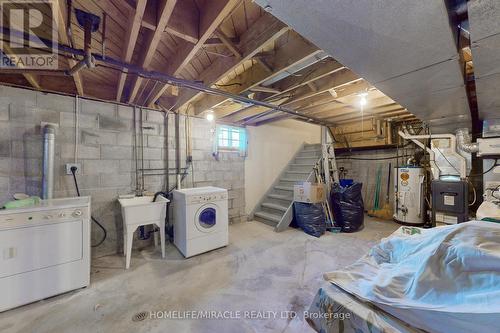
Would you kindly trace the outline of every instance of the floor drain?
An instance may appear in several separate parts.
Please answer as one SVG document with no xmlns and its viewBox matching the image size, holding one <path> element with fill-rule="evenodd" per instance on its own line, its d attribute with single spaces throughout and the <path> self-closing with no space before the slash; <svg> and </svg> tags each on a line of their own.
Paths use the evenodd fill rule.
<svg viewBox="0 0 500 333">
<path fill-rule="evenodd" d="M 145 320 L 147 317 L 147 312 L 140 312 L 136 314 L 132 317 L 132 321 L 137 322 Z"/>
</svg>

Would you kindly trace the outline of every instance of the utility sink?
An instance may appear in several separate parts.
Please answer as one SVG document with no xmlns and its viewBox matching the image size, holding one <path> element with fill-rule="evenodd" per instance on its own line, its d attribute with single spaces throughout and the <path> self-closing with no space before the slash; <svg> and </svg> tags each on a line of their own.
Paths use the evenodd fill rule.
<svg viewBox="0 0 500 333">
<path fill-rule="evenodd" d="M 126 268 L 128 269 L 130 265 L 130 261 L 134 231 L 140 226 L 153 224 L 159 227 L 160 232 L 162 255 L 163 259 L 165 256 L 165 228 L 166 208 L 169 200 L 159 195 L 154 203 L 152 196 L 144 196 L 142 197 L 124 198 L 118 199 L 121 206 L 122 215 L 123 219 L 124 253 L 126 256 Z M 155 236 L 155 245 L 157 245 L 157 240 Z"/>
<path fill-rule="evenodd" d="M 164 221 L 166 210 L 166 204 L 170 201 L 162 196 L 158 196 L 155 202 L 153 202 L 153 196 L 143 196 L 141 197 L 137 197 L 122 199 L 118 199 L 121 206 L 122 214 L 124 220 L 124 224 L 129 225 L 133 225 L 137 224 L 142 225 L 146 224 L 145 222 L 149 222 L 148 224 L 152 224 L 160 220 Z"/>
</svg>

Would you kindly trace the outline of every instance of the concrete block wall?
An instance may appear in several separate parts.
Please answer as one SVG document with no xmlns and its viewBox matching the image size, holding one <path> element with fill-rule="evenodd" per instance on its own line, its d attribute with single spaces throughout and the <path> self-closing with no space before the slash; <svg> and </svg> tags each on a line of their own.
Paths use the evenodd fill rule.
<svg viewBox="0 0 500 333">
<path fill-rule="evenodd" d="M 0 85 L 0 205 L 11 199 L 13 194 L 19 192 L 35 195 L 41 195 L 42 157 L 42 138 L 40 127 L 41 121 L 59 124 L 56 136 L 56 162 L 55 197 L 77 196 L 72 177 L 65 174 L 65 164 L 75 162 L 75 97 L 51 94 Z M 133 107 L 79 98 L 79 137 L 77 161 L 82 166 L 77 175 L 81 194 L 92 196 L 92 215 L 107 228 L 108 238 L 104 244 L 92 250 L 95 257 L 122 251 L 122 221 L 120 207 L 116 200 L 119 194 L 134 193 L 136 188 L 136 166 L 134 141 L 140 142 L 140 136 L 134 136 L 134 119 L 139 120 L 140 110 L 136 109 L 135 119 Z M 191 118 L 191 124 L 193 165 L 183 183 L 183 187 L 202 186 L 217 186 L 229 189 L 229 214 L 231 223 L 245 220 L 244 188 L 244 158 L 235 153 L 220 153 L 218 161 L 212 156 L 213 134 L 213 124 L 203 119 Z M 169 168 L 175 168 L 175 121 L 173 113 L 168 118 L 168 139 L 166 139 L 166 122 L 163 113 L 152 110 L 143 109 L 143 147 L 136 152 L 144 157 L 138 163 L 139 168 L 152 169 L 162 169 L 166 167 L 167 143 L 169 150 Z M 145 189 L 150 192 L 165 190 L 167 178 L 163 175 L 149 175 L 165 172 L 161 170 L 150 170 L 140 174 L 139 183 L 143 178 Z M 185 117 L 180 118 L 181 167 L 186 167 Z M 101 237 L 101 230 L 93 223 L 92 228 L 92 239 L 95 244 Z M 144 241 L 135 240 L 134 247 L 139 248 L 150 244 L 150 240 Z M 171 175 L 169 179 L 171 187 L 175 184 L 175 176 Z"/>
</svg>

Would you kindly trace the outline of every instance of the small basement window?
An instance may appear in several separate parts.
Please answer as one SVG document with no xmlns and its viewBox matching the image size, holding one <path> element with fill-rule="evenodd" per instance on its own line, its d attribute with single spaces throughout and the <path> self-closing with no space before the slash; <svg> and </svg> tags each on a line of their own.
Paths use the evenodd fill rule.
<svg viewBox="0 0 500 333">
<path fill-rule="evenodd" d="M 240 132 L 240 128 L 236 127 L 228 126 L 220 126 L 218 132 L 218 146 L 219 150 L 239 150 L 241 139 Z"/>
<path fill-rule="evenodd" d="M 246 141 L 246 132 L 245 128 L 223 125 L 217 125 L 217 151 L 230 151 L 239 152 L 245 154 L 247 142 Z"/>
</svg>

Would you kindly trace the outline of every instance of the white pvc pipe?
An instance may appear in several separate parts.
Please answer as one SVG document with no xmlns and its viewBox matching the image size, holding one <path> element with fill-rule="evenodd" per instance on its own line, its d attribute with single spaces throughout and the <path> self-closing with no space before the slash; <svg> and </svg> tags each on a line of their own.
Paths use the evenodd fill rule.
<svg viewBox="0 0 500 333">
<path fill-rule="evenodd" d="M 75 97 L 75 139 L 74 158 L 75 165 L 78 161 L 78 156 L 79 136 L 79 98 L 77 94 Z"/>
<path fill-rule="evenodd" d="M 435 155 L 433 151 L 427 147 L 421 142 L 415 139 L 412 139 L 415 137 L 411 135 L 409 135 L 401 131 L 398 131 L 398 134 L 403 138 L 407 140 L 410 140 L 423 149 L 428 152 L 430 157 L 431 171 L 432 174 L 434 179 L 439 179 L 440 174 L 439 169 L 436 164 L 435 161 Z"/>
<path fill-rule="evenodd" d="M 431 150 L 424 146 L 421 142 L 416 140 L 423 139 L 450 139 L 450 149 L 454 154 L 460 161 L 460 168 L 459 172 L 462 179 L 465 179 L 467 174 L 466 169 L 466 161 L 464 157 L 457 153 L 457 149 L 456 142 L 456 137 L 452 134 L 439 134 L 417 135 L 410 135 L 399 130 L 398 134 L 405 139 L 410 140 L 426 150 L 430 154 L 431 158 L 431 164 L 433 160 L 435 163 L 435 154 Z M 439 175 L 439 171 L 433 171 L 433 175 L 435 178 L 435 172 Z M 434 165 L 437 169 L 437 166 L 434 162 Z M 439 176 L 437 178 L 438 180 Z"/>
<path fill-rule="evenodd" d="M 51 125 L 46 125 L 43 129 L 43 158 L 42 191 L 42 199 L 49 199 L 53 198 L 54 177 L 54 173 L 55 143 L 55 128 Z"/>
</svg>

